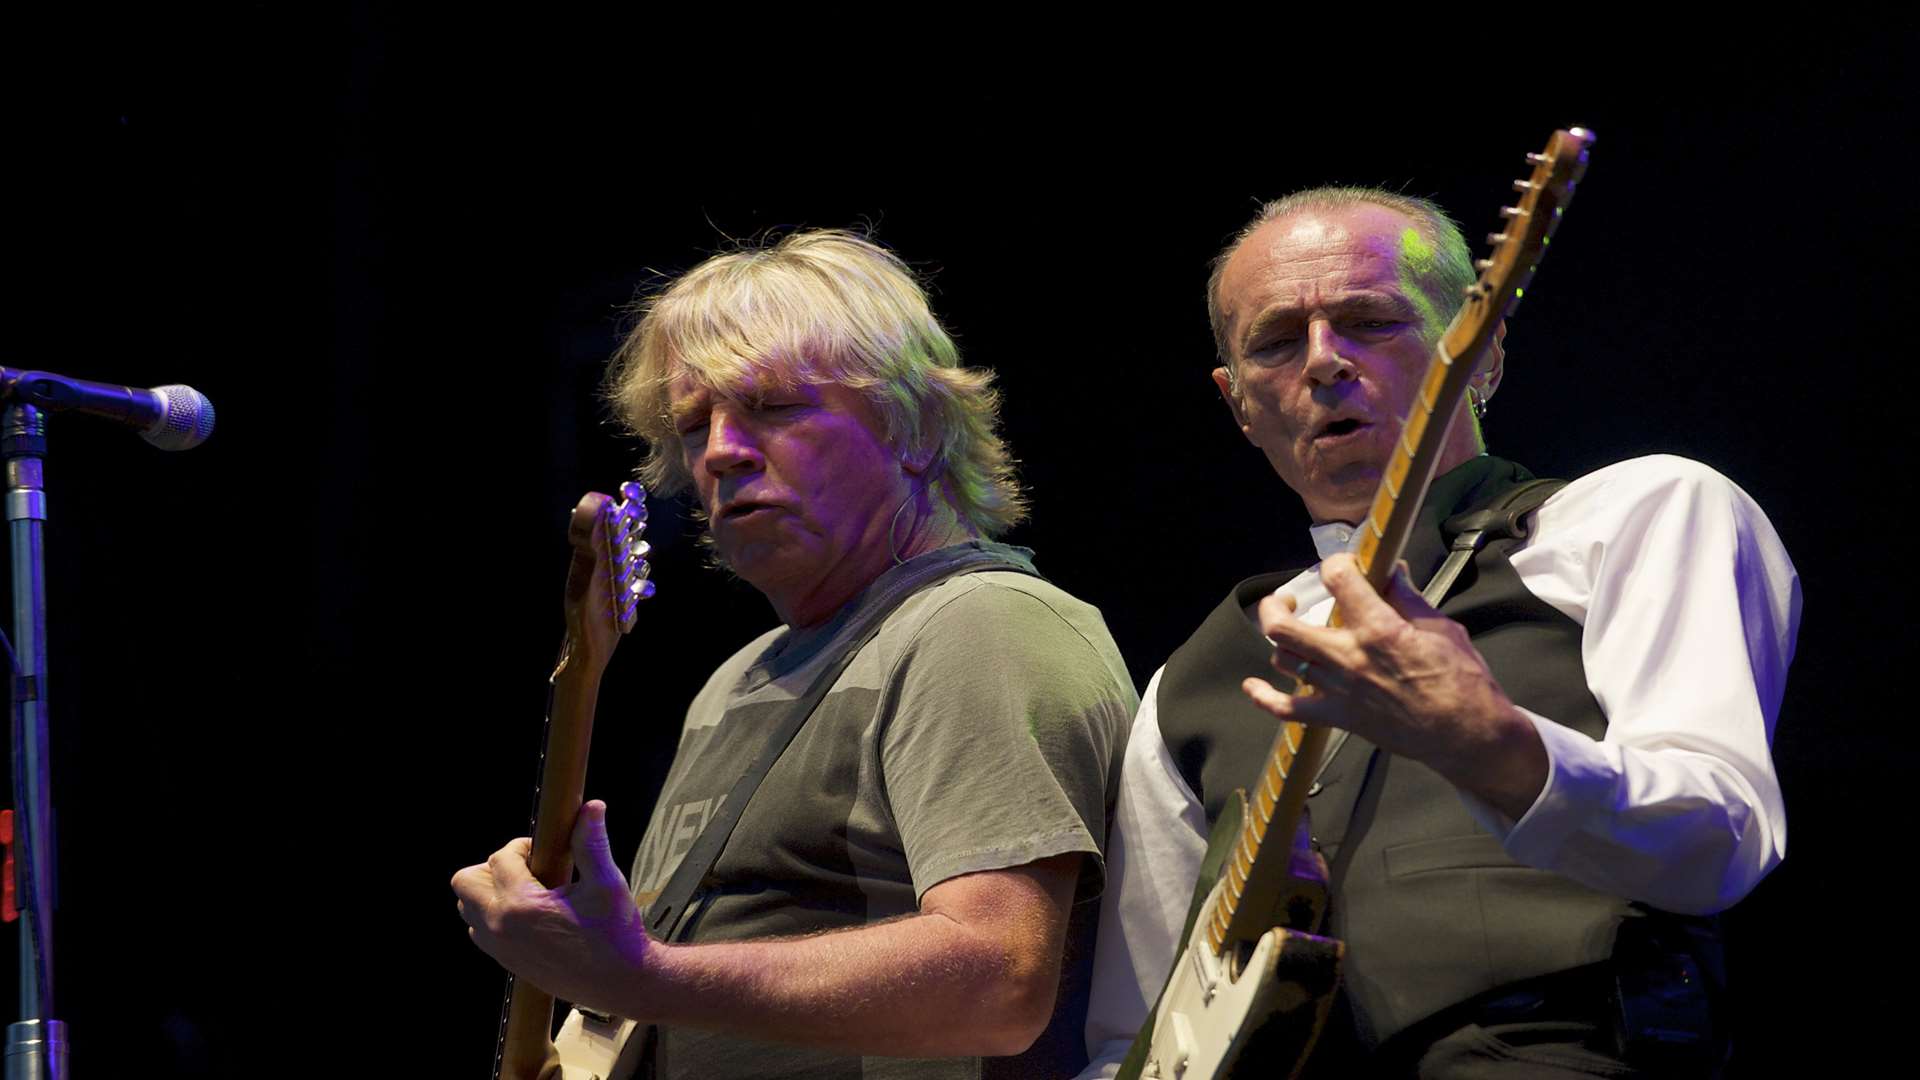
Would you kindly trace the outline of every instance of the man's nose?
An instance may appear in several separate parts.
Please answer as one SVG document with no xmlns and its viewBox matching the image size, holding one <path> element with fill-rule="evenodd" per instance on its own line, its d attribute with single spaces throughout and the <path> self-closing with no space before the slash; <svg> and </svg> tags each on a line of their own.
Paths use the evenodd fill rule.
<svg viewBox="0 0 1920 1080">
<path fill-rule="evenodd" d="M 1348 344 L 1328 320 L 1316 319 L 1309 323 L 1307 330 L 1307 350 L 1305 373 L 1308 379 L 1316 385 L 1330 385 L 1356 377 L 1357 371 L 1354 364 L 1345 354 Z"/>
<path fill-rule="evenodd" d="M 746 471 L 757 471 L 764 467 L 764 458 L 750 425 L 746 423 L 730 409 L 715 408 L 710 415 L 706 442 L 701 457 L 701 466 L 714 476 L 721 476 Z"/>
</svg>

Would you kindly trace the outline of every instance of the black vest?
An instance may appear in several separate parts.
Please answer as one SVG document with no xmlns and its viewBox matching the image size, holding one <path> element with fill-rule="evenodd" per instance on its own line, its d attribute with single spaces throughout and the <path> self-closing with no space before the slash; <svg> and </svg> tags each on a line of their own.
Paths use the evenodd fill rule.
<svg viewBox="0 0 1920 1080">
<path fill-rule="evenodd" d="M 1332 869 L 1329 932 L 1348 943 L 1343 983 L 1361 1043 L 1371 1047 L 1435 1011 L 1508 983 L 1608 958 L 1620 920 L 1634 913 L 1627 902 L 1518 863 L 1471 820 L 1454 786 L 1420 763 L 1386 754 L 1353 736 L 1334 754 L 1309 801 L 1313 830 Z M 1232 789 L 1252 787 L 1274 737 L 1277 723 L 1238 690 L 1244 676 L 1272 677 L 1271 649 L 1248 616 L 1250 605 L 1296 575 L 1280 572 L 1243 581 L 1166 664 L 1155 699 L 1162 737 L 1213 824 Z M 1519 540 L 1491 541 L 1465 568 L 1439 610 L 1463 626 L 1515 704 L 1597 739 L 1607 722 L 1583 678 L 1580 626 L 1526 591 L 1506 557 Z M 1415 582 L 1428 580 L 1447 552 L 1441 523 L 1454 514 L 1484 507 L 1532 476 L 1515 464 L 1483 455 L 1436 480 L 1405 555 Z"/>
</svg>

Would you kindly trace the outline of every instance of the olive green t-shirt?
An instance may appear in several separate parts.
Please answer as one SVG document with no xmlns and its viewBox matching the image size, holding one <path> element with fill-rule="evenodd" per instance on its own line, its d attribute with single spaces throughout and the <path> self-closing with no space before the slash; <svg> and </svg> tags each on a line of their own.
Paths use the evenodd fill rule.
<svg viewBox="0 0 1920 1080">
<path fill-rule="evenodd" d="M 915 912 L 925 890 L 956 875 L 1013 867 L 1064 853 L 1085 853 L 1076 904 L 1098 895 L 1104 873 L 1100 857 L 1126 733 L 1138 699 L 1099 612 L 1033 575 L 1009 570 L 963 573 L 921 588 L 956 552 L 987 548 L 1024 564 L 1019 549 L 976 543 L 935 551 L 888 571 L 831 622 L 806 631 L 774 630 L 749 644 L 717 670 L 689 708 L 676 757 L 633 867 L 631 882 L 643 906 L 658 894 L 740 773 L 760 753 L 766 733 L 858 635 L 881 597 L 918 589 L 888 614 L 754 793 L 709 878 L 715 887 L 693 903 L 679 940 L 698 942 L 797 935 L 861 925 Z M 663 1031 L 660 1075 L 676 1077 L 978 1077 L 981 1059 L 863 1059 L 696 1030 Z M 1068 943 L 1069 958 L 1091 951 L 1091 937 Z M 1073 920 L 1090 936 L 1092 918 Z"/>
</svg>

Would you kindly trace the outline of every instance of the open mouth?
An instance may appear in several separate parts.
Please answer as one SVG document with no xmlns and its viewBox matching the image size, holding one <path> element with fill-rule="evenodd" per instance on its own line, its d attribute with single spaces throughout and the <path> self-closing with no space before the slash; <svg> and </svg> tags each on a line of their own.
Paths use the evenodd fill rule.
<svg viewBox="0 0 1920 1080">
<path fill-rule="evenodd" d="M 749 516 L 757 512 L 776 509 L 774 504 L 759 502 L 739 502 L 726 507 L 721 513 L 721 521 L 732 521 Z"/>
<path fill-rule="evenodd" d="M 1339 438 L 1353 433 L 1368 425 L 1363 421 L 1353 418 L 1343 418 L 1326 425 L 1318 434 L 1317 438 Z"/>
</svg>

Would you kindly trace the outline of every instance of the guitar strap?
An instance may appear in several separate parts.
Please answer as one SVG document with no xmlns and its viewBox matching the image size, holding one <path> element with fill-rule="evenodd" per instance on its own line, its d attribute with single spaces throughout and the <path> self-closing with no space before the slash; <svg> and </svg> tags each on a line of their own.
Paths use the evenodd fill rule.
<svg viewBox="0 0 1920 1080">
<path fill-rule="evenodd" d="M 687 912 L 738 823 L 752 795 L 833 686 L 863 648 L 871 641 L 893 610 L 910 597 L 951 577 L 988 570 L 1006 570 L 1040 576 L 1031 563 L 1013 550 L 982 545 L 944 557 L 951 561 L 923 580 L 915 580 L 876 598 L 862 617 L 866 625 L 850 639 L 840 656 L 828 663 L 770 733 L 759 757 L 743 772 L 721 802 L 723 808 L 706 826 L 648 909 L 646 921 L 649 933 L 660 941 L 671 941 L 688 926 Z"/>
<path fill-rule="evenodd" d="M 1442 523 L 1442 532 L 1453 536 L 1448 556 L 1421 594 L 1426 602 L 1437 609 L 1468 562 L 1487 542 L 1527 537 L 1532 529 L 1528 517 L 1555 492 L 1565 485 L 1566 480 L 1536 479 L 1512 488 L 1488 507 L 1452 516 Z"/>
<path fill-rule="evenodd" d="M 739 777 L 722 800 L 723 809 L 706 826 L 648 909 L 647 930 L 657 940 L 672 941 L 679 930 L 687 909 L 734 830 L 748 800 L 857 653 L 877 631 L 882 619 L 876 619 L 839 658 L 828 664 L 770 733 L 760 755 Z"/>
</svg>

